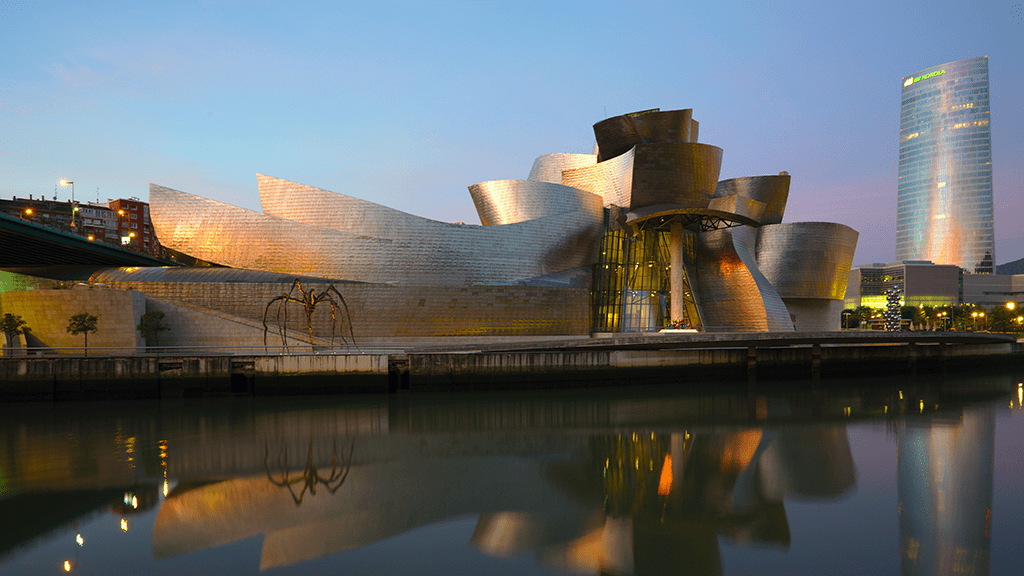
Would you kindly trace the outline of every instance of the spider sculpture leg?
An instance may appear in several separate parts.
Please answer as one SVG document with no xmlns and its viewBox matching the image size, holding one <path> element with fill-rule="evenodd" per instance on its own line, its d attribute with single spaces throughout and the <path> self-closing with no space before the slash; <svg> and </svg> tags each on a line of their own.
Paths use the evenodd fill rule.
<svg viewBox="0 0 1024 576">
<path fill-rule="evenodd" d="M 334 475 L 334 469 L 332 465 L 332 472 L 330 480 L 324 481 L 328 489 L 332 495 L 339 489 L 344 482 L 350 470 L 352 457 L 354 450 L 354 438 L 349 448 L 349 454 L 347 459 L 342 466 L 342 473 L 336 479 Z M 333 486 L 330 484 L 336 480 L 338 482 Z"/>
<path fill-rule="evenodd" d="M 312 288 L 307 296 L 304 295 L 304 310 L 306 317 L 307 329 L 311 346 L 314 346 L 313 337 L 313 333 L 311 323 L 311 318 L 319 299 L 314 296 L 314 291 Z"/>
<path fill-rule="evenodd" d="M 285 293 L 270 300 L 266 305 L 263 317 L 264 335 L 264 345 L 267 346 L 267 338 L 268 326 L 266 320 L 269 309 L 274 302 L 288 297 Z M 278 311 L 278 315 L 279 317 L 280 308 Z"/>
<path fill-rule="evenodd" d="M 336 304 L 333 299 L 328 295 L 328 300 L 330 304 L 331 316 L 332 320 L 331 341 L 331 345 L 333 349 L 333 344 L 335 335 L 337 318 L 336 311 Z M 342 336 L 343 343 L 345 341 L 343 334 Z"/>
<path fill-rule="evenodd" d="M 325 292 L 334 292 L 337 296 L 341 303 L 341 305 L 344 309 L 346 318 L 353 344 L 357 346 L 356 340 L 352 328 L 352 324 L 351 317 L 347 303 L 339 291 L 331 284 Z M 343 342 L 347 343 L 343 335 L 344 327 L 342 330 L 342 336 Z"/>
</svg>

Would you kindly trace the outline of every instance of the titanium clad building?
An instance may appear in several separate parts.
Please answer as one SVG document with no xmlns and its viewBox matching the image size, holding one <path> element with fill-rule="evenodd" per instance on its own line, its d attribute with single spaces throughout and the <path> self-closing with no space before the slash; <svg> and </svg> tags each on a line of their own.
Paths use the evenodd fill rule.
<svg viewBox="0 0 1024 576">
<path fill-rule="evenodd" d="M 347 195 L 260 174 L 256 178 L 263 212 L 244 209 L 151 183 L 152 218 L 164 246 L 186 260 L 226 267 L 49 271 L 61 280 L 86 281 L 147 294 L 150 307 L 166 313 L 170 324 L 189 328 L 160 338 L 180 338 L 172 345 L 266 345 L 269 326 L 274 325 L 282 345 L 304 340 L 314 345 L 333 346 L 336 336 L 360 343 L 429 342 L 641 332 L 654 332 L 670 327 L 687 330 L 784 332 L 838 330 L 845 289 L 858 233 L 845 225 L 817 222 L 782 223 L 791 177 L 786 173 L 719 180 L 723 149 L 698 141 L 698 126 L 691 109 L 664 111 L 653 109 L 606 119 L 594 125 L 597 147 L 594 154 L 547 153 L 536 160 L 527 180 L 489 180 L 468 186 L 481 225 L 433 221 Z M 295 324 L 299 308 L 306 313 L 305 323 Z M 311 303 L 322 302 L 316 317 Z"/>
<path fill-rule="evenodd" d="M 977 57 L 942 64 L 925 69 L 903 78 L 901 118 L 896 250 L 896 261 L 929 260 L 939 264 L 952 264 L 974 273 L 992 273 L 994 260 L 993 204 L 988 69 L 988 57 Z"/>
</svg>

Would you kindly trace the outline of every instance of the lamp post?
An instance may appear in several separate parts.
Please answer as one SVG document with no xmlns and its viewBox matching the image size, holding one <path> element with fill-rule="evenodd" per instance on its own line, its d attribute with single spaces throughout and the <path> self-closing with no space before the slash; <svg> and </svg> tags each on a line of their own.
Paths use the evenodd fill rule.
<svg viewBox="0 0 1024 576">
<path fill-rule="evenodd" d="M 70 184 L 71 188 L 71 202 L 72 210 L 71 227 L 74 231 L 77 227 L 75 220 L 77 212 L 77 207 L 74 198 L 74 182 L 62 179 L 58 182 L 62 188 Z"/>
<path fill-rule="evenodd" d="M 850 329 L 849 324 L 849 316 L 853 313 L 851 312 L 845 311 L 843 312 L 842 312 L 844 324 L 847 331 Z"/>
</svg>

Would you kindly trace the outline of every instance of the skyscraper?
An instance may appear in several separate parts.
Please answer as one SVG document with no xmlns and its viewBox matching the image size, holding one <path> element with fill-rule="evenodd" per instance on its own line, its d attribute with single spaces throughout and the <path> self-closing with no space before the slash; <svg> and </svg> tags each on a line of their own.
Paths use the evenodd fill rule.
<svg viewBox="0 0 1024 576">
<path fill-rule="evenodd" d="M 902 94 L 896 252 L 896 260 L 930 260 L 938 264 L 956 264 L 969 272 L 993 273 L 994 264 L 993 208 L 988 63 L 987 57 L 976 57 L 933 66 L 903 78 Z"/>
</svg>

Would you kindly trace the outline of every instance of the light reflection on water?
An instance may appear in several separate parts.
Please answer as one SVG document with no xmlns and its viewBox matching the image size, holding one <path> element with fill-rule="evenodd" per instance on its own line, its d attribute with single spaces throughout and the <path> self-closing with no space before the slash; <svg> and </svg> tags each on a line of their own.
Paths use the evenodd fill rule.
<svg viewBox="0 0 1024 576">
<path fill-rule="evenodd" d="M 0 407 L 0 574 L 180 574 L 401 573 L 532 574 L 767 574 L 818 573 L 929 574 L 1001 574 L 1024 563 L 1020 542 L 1024 513 L 1019 493 L 1024 426 L 1019 376 L 1005 375 L 964 380 L 847 382 L 841 387 L 810 388 L 810 384 L 708 393 L 655 388 L 538 393 L 287 399 L 222 399 L 180 403 L 31 405 Z"/>
</svg>

